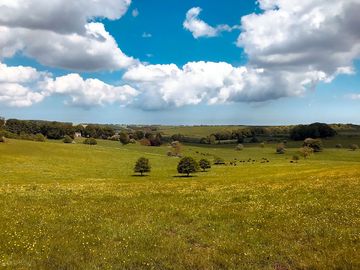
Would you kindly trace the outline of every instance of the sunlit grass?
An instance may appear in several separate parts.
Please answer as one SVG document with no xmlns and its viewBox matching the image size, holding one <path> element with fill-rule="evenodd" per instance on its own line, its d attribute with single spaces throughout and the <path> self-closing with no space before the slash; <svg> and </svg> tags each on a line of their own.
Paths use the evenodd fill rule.
<svg viewBox="0 0 360 270">
<path fill-rule="evenodd" d="M 216 166 L 206 173 L 201 172 L 190 178 L 175 177 L 178 159 L 166 157 L 167 147 L 154 148 L 137 145 L 122 146 L 118 142 L 102 141 L 95 147 L 81 144 L 69 145 L 53 142 L 39 143 L 11 140 L 0 146 L 0 268 L 21 269 L 226 269 L 360 269 L 360 151 L 351 152 L 345 149 L 330 149 L 298 163 L 290 163 L 291 156 L 297 152 L 297 148 L 289 149 L 285 155 L 276 155 L 273 144 L 262 148 L 246 148 L 242 151 L 235 151 L 231 148 L 185 146 L 183 152 L 196 158 L 219 156 L 228 161 L 253 159 L 257 162 L 237 163 L 237 166 Z M 148 177 L 132 177 L 134 162 L 141 156 L 149 158 L 153 169 Z M 271 162 L 263 164 L 259 162 L 264 156 Z"/>
</svg>

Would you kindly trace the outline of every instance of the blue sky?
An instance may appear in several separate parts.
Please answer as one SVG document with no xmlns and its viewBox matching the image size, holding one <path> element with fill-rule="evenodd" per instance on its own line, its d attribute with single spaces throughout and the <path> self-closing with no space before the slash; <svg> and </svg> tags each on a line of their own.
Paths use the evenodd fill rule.
<svg viewBox="0 0 360 270">
<path fill-rule="evenodd" d="M 54 0 L 53 4 L 42 0 L 29 1 L 30 9 L 21 8 L 21 0 L 20 5 L 0 4 L 0 61 L 4 78 L 0 76 L 0 115 L 7 118 L 40 119 L 79 122 L 149 124 L 246 124 L 261 125 L 307 123 L 318 121 L 331 123 L 338 122 L 360 124 L 360 84 L 359 71 L 360 39 L 356 33 L 359 21 L 345 16 L 350 5 L 355 11 L 360 5 L 359 0 L 329 1 L 335 3 L 334 11 L 341 21 L 333 21 L 334 15 L 328 7 L 330 3 L 324 0 L 304 1 L 303 6 L 296 1 L 271 0 L 253 1 L 217 1 L 195 0 L 174 1 L 154 0 L 105 0 L 101 6 L 81 0 L 76 7 L 70 0 Z M 52 19 L 57 12 L 63 16 L 58 22 Z M 339 42 L 341 32 L 349 42 Z M 62 4 L 68 8 L 64 15 L 59 8 Z M 32 9 L 33 16 L 26 15 Z"/>
</svg>

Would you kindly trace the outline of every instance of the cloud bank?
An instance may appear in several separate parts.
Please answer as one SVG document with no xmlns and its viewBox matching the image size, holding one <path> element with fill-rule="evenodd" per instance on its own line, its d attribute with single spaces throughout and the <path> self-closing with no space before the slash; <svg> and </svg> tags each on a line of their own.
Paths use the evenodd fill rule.
<svg viewBox="0 0 360 270">
<path fill-rule="evenodd" d="M 102 1 L 92 0 L 80 0 L 75 2 L 71 0 L 54 0 L 50 1 L 44 0 L 8 0 L 0 2 L 0 59 L 12 57 L 18 52 L 36 60 L 45 66 L 82 71 L 115 70 L 128 67 L 137 61 L 125 55 L 118 46 L 115 40 L 105 29 L 104 24 L 97 22 L 91 22 L 96 18 L 106 18 L 112 20 L 119 19 L 127 10 L 132 0 L 106 0 Z"/>
</svg>

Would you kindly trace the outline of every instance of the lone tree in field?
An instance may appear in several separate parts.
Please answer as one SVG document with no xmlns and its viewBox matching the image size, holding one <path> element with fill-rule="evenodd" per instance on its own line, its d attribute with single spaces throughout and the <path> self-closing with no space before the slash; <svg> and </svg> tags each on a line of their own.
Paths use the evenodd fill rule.
<svg viewBox="0 0 360 270">
<path fill-rule="evenodd" d="M 356 144 L 351 144 L 350 146 L 350 150 L 355 151 L 359 149 L 359 146 Z"/>
<path fill-rule="evenodd" d="M 201 159 L 199 162 L 199 164 L 200 168 L 204 171 L 206 171 L 206 169 L 210 169 L 211 168 L 211 164 L 209 160 L 205 159 Z"/>
<path fill-rule="evenodd" d="M 125 145 L 130 143 L 130 138 L 128 134 L 124 132 L 121 132 L 119 135 L 119 139 L 122 144 Z"/>
<path fill-rule="evenodd" d="M 134 170 L 135 173 L 140 173 L 142 177 L 143 175 L 143 174 L 151 171 L 151 167 L 149 161 L 149 159 L 142 157 L 138 159 L 135 165 Z"/>
<path fill-rule="evenodd" d="M 66 144 L 70 144 L 74 141 L 73 140 L 70 136 L 66 135 L 65 136 L 63 140 L 64 143 Z"/>
<path fill-rule="evenodd" d="M 182 174 L 186 174 L 188 178 L 190 174 L 193 173 L 197 172 L 199 167 L 198 163 L 191 157 L 183 157 L 179 162 L 177 169 L 178 173 Z"/>
</svg>

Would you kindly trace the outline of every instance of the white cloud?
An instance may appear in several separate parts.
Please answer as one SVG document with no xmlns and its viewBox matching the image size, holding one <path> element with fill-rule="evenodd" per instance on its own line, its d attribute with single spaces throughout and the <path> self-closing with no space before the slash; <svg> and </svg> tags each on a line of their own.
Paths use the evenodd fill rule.
<svg viewBox="0 0 360 270">
<path fill-rule="evenodd" d="M 346 97 L 348 97 L 353 100 L 360 100 L 360 94 L 351 94 Z"/>
<path fill-rule="evenodd" d="M 189 10 L 186 14 L 186 18 L 184 22 L 183 23 L 183 27 L 187 30 L 191 32 L 194 38 L 205 37 L 213 37 L 217 36 L 222 32 L 227 31 L 229 32 L 238 27 L 231 27 L 225 24 L 222 24 L 215 27 L 213 27 L 208 24 L 202 20 L 198 18 L 198 17 L 202 10 L 200 7 L 194 7 Z"/>
<path fill-rule="evenodd" d="M 118 86 L 109 85 L 97 79 L 88 79 L 84 80 L 79 74 L 68 74 L 68 75 L 56 78 L 57 79 L 48 79 L 41 83 L 41 87 L 47 91 L 49 95 L 57 94 L 69 97 L 68 104 L 72 105 L 85 107 L 102 106 L 108 104 L 118 103 L 122 105 L 125 105 L 131 102 L 134 97 L 138 95 L 138 92 L 133 88 L 128 85 Z"/>
<path fill-rule="evenodd" d="M 19 67 L 10 67 L 4 64 L 0 63 L 0 104 L 15 107 L 25 107 L 30 106 L 43 100 L 46 95 L 41 91 L 33 90 L 37 81 L 43 79 L 49 75 L 46 73 L 39 72 L 35 69 L 30 67 L 17 66 Z"/>
<path fill-rule="evenodd" d="M 139 12 L 138 9 L 134 8 L 136 9 L 133 9 L 131 13 L 133 17 L 138 17 L 139 16 Z"/>
<path fill-rule="evenodd" d="M 360 0 L 305 0 L 301 1 L 293 0 L 259 0 L 260 7 L 264 10 L 261 14 L 251 14 L 242 18 L 242 31 L 237 42 L 238 46 L 243 47 L 249 57 L 251 65 L 264 68 L 305 73 L 311 71 L 324 72 L 328 78 L 343 72 L 348 74 L 354 60 L 360 56 L 360 37 L 359 32 L 360 20 L 358 15 L 360 11 Z"/>
<path fill-rule="evenodd" d="M 210 62 L 190 62 L 180 68 L 173 64 L 167 65 L 141 65 L 131 68 L 124 74 L 123 79 L 141 92 L 137 99 L 138 106 L 147 109 L 161 109 L 174 106 L 178 107 L 186 105 L 193 105 L 206 102 L 210 104 L 245 101 L 249 102 L 270 100 L 286 96 L 302 95 L 306 89 L 322 78 L 323 74 L 314 72 L 303 75 L 294 74 L 280 71 L 276 73 L 269 72 L 263 69 L 256 69 L 244 66 L 240 67 L 235 67 L 227 63 L 222 62 L 218 63 Z"/>
<path fill-rule="evenodd" d="M 144 32 L 142 35 L 143 38 L 151 38 L 152 36 L 152 34 L 150 33 Z"/>
<path fill-rule="evenodd" d="M 38 61 L 43 65 L 81 71 L 113 70 L 127 67 L 137 62 L 132 58 L 125 55 L 119 48 L 115 40 L 106 30 L 102 23 L 89 21 L 99 18 L 118 19 L 125 13 L 131 1 L 127 0 L 106 0 L 102 1 L 92 0 L 81 0 L 77 1 L 63 0 L 46 1 L 42 0 L 29 0 L 23 1 L 15 0 L 0 3 L 0 58 L 11 57 L 20 52 Z"/>
<path fill-rule="evenodd" d="M 97 79 L 84 79 L 78 74 L 70 74 L 61 77 L 53 78 L 51 74 L 40 72 L 33 68 L 20 66 L 14 67 L 10 67 L 4 64 L 0 63 L 0 104 L 12 107 L 26 107 L 41 102 L 47 97 L 54 95 L 62 95 L 66 100 L 67 104 L 84 107 L 102 106 L 108 104 L 115 104 L 125 105 L 132 102 L 138 91 L 128 85 L 114 86 L 103 82 Z"/>
</svg>

